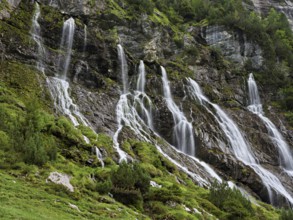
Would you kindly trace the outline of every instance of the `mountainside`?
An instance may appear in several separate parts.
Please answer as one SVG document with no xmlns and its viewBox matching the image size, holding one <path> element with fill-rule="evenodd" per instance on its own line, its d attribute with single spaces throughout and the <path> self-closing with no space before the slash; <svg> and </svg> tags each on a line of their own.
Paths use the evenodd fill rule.
<svg viewBox="0 0 293 220">
<path fill-rule="evenodd" d="M 83 0 L 40 0 L 36 1 L 20 0 L 3 0 L 0 4 L 0 150 L 1 199 L 0 217 L 4 219 L 56 219 L 57 214 L 62 219 L 279 219 L 290 219 L 293 213 L 277 208 L 291 208 L 293 203 L 293 74 L 292 1 L 261 1 L 150 0 Z M 41 207 L 38 211 L 33 205 L 26 205 L 26 200 Z"/>
</svg>

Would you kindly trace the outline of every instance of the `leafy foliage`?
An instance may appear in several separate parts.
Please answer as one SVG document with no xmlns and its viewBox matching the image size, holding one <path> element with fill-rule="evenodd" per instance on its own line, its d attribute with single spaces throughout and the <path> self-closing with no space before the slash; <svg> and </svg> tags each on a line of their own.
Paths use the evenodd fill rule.
<svg viewBox="0 0 293 220">
<path fill-rule="evenodd" d="M 293 211 L 288 209 L 289 210 L 283 209 L 282 208 L 280 218 L 278 219 L 283 220 L 289 220 L 293 219 Z"/>
<path fill-rule="evenodd" d="M 136 163 L 132 164 L 128 164 L 124 162 L 122 162 L 117 170 L 113 172 L 111 177 L 113 185 L 112 192 L 117 200 L 125 204 L 132 204 L 137 208 L 141 210 L 142 208 L 142 204 L 143 200 L 142 195 L 148 192 L 149 188 L 150 177 L 148 173 L 146 173 L 144 169 L 142 169 L 140 165 Z"/>
<path fill-rule="evenodd" d="M 227 219 L 247 219 L 255 214 L 252 207 L 250 201 L 243 196 L 239 190 L 235 189 L 236 188 L 231 189 L 226 182 L 220 183 L 216 181 L 211 185 L 209 199 L 213 204 L 222 210 L 226 211 L 228 214 Z"/>
</svg>

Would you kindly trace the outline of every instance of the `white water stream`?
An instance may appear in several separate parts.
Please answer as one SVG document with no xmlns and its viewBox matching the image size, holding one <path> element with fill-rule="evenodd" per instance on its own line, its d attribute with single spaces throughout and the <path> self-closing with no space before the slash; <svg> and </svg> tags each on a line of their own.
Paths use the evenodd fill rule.
<svg viewBox="0 0 293 220">
<path fill-rule="evenodd" d="M 75 26 L 75 22 L 73 18 L 71 17 L 65 21 L 63 25 L 62 36 L 60 45 L 60 49 L 61 49 L 63 53 L 62 52 L 59 56 L 58 64 L 59 78 L 66 80 L 67 75 L 71 59 L 73 42 L 74 38 Z"/>
<path fill-rule="evenodd" d="M 35 5 L 35 12 L 33 16 L 32 23 L 32 25 L 30 33 L 32 37 L 32 39 L 36 42 L 37 46 L 38 54 L 37 65 L 37 69 L 44 74 L 45 74 L 45 69 L 43 61 L 43 59 L 46 59 L 46 53 L 45 49 L 43 45 L 43 40 L 41 36 L 41 30 L 40 25 L 38 22 L 38 20 L 41 14 L 39 5 L 37 2 Z"/>
<path fill-rule="evenodd" d="M 259 117 L 264 123 L 268 131 L 270 137 L 273 143 L 277 148 L 279 152 L 280 160 L 280 165 L 287 171 L 288 171 L 289 176 L 293 171 L 293 158 L 292 153 L 289 146 L 282 135 L 281 134 L 273 123 L 274 122 L 271 122 L 269 118 L 265 117 L 263 111 L 256 82 L 255 82 L 252 72 L 249 76 L 248 80 L 249 98 L 249 104 L 248 109 Z"/>
<path fill-rule="evenodd" d="M 195 145 L 193 133 L 193 129 L 192 125 L 187 119 L 184 114 L 179 108 L 174 101 L 171 93 L 166 71 L 164 67 L 161 66 L 162 78 L 164 94 L 165 100 L 168 108 L 172 114 L 173 116 L 174 124 L 173 133 L 174 145 L 181 151 L 191 156 L 195 156 Z"/>
<path fill-rule="evenodd" d="M 202 92 L 199 86 L 195 81 L 188 77 L 188 87 L 190 96 L 204 106 L 207 111 L 216 119 L 230 144 L 228 144 L 236 158 L 252 168 L 259 176 L 266 187 L 268 191 L 271 203 L 273 203 L 274 199 L 274 195 L 273 191 L 283 196 L 293 205 L 293 199 L 291 195 L 287 191 L 284 187 L 280 180 L 272 173 L 268 170 L 263 167 L 259 164 L 257 159 L 252 152 L 248 142 L 246 141 L 237 125 L 228 116 L 219 106 L 209 101 L 209 100 Z M 209 106 L 213 107 L 215 114 L 209 109 Z"/>
</svg>

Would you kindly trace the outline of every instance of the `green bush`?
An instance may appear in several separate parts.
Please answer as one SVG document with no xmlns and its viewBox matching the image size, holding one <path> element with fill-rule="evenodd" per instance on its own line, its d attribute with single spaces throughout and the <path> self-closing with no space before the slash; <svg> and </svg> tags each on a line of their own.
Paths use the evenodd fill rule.
<svg viewBox="0 0 293 220">
<path fill-rule="evenodd" d="M 151 188 L 153 189 L 147 194 L 147 200 L 152 201 L 158 201 L 163 202 L 172 201 L 178 203 L 182 203 L 183 201 L 183 193 L 177 185 L 173 184 L 171 186 L 159 188 L 160 189 L 155 188 Z"/>
<path fill-rule="evenodd" d="M 101 194 L 105 194 L 109 192 L 110 192 L 113 187 L 113 186 L 112 182 L 110 178 L 108 178 L 108 179 L 104 181 L 100 181 L 96 183 L 96 190 Z"/>
<path fill-rule="evenodd" d="M 143 169 L 142 169 L 140 165 L 136 163 L 132 164 L 128 164 L 124 162 L 120 164 L 118 169 L 112 173 L 111 178 L 113 185 L 111 192 L 114 196 L 114 198 L 123 203 L 127 205 L 134 205 L 137 209 L 142 210 L 143 199 L 142 195 L 148 192 L 149 188 L 150 177 L 148 173 Z"/>
<path fill-rule="evenodd" d="M 113 186 L 117 188 L 130 189 L 137 189 L 141 191 L 143 193 L 147 192 L 149 188 L 149 184 L 150 178 L 149 174 L 137 163 L 132 164 L 128 164 L 124 162 L 122 162 L 119 167 L 116 171 L 112 173 L 111 179 L 112 179 Z"/>
<path fill-rule="evenodd" d="M 9 150 L 10 146 L 10 139 L 6 132 L 0 130 L 0 149 L 7 150 Z"/>
<path fill-rule="evenodd" d="M 216 181 L 211 185 L 209 197 L 208 199 L 216 206 L 220 209 L 228 213 L 227 218 L 227 219 L 231 220 L 240 219 L 249 219 L 249 217 L 253 216 L 254 212 L 250 201 L 243 196 L 239 190 L 235 188 L 231 189 L 226 182 L 220 183 Z"/>
<path fill-rule="evenodd" d="M 281 99 L 282 107 L 286 109 L 286 110 L 290 110 L 293 111 L 293 88 L 291 87 L 287 87 L 289 88 L 285 88 L 281 90 Z"/>
<path fill-rule="evenodd" d="M 52 123 L 53 119 L 47 114 L 41 111 L 36 101 L 28 104 L 26 110 L 24 117 L 17 117 L 9 129 L 9 134 L 12 140 L 13 144 L 13 149 L 17 152 L 21 153 L 22 157 L 18 158 L 29 164 L 44 165 L 47 161 L 56 159 L 57 151 L 55 140 L 52 136 L 45 135 L 44 132 L 48 130 L 48 126 Z"/>
<path fill-rule="evenodd" d="M 283 209 L 282 208 L 281 213 L 279 219 L 280 220 L 292 220 L 293 218 L 293 211 L 288 209 L 289 210 Z"/>
</svg>

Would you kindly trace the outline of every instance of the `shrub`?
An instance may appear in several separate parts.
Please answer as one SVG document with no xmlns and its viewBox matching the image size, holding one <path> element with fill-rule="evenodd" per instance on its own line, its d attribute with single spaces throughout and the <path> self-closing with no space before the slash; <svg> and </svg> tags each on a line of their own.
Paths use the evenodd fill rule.
<svg viewBox="0 0 293 220">
<path fill-rule="evenodd" d="M 239 190 L 235 188 L 231 189 L 226 182 L 220 183 L 216 181 L 211 185 L 209 199 L 214 205 L 228 213 L 227 218 L 232 220 L 237 219 L 245 219 L 253 215 L 255 215 L 254 214 L 250 201 L 243 196 Z"/>
<path fill-rule="evenodd" d="M 96 183 L 96 190 L 101 194 L 105 194 L 111 191 L 111 190 L 113 186 L 112 182 L 110 178 L 107 179 L 107 180 L 99 182 Z"/>
<path fill-rule="evenodd" d="M 25 163 L 38 165 L 42 165 L 49 160 L 56 160 L 57 150 L 55 140 L 52 136 L 45 135 L 44 131 L 48 130 L 48 126 L 52 123 L 52 118 L 47 114 L 41 111 L 37 102 L 33 101 L 27 105 L 26 114 L 22 117 L 18 117 L 13 123 L 9 129 L 9 134 L 13 142 L 13 149 L 17 152 L 21 153 L 22 159 Z"/>
<path fill-rule="evenodd" d="M 6 132 L 0 130 L 0 148 L 6 150 L 8 150 L 10 147 L 10 139 Z"/>
<path fill-rule="evenodd" d="M 111 179 L 113 184 L 113 187 L 111 191 L 113 194 L 115 199 L 127 205 L 133 205 L 140 210 L 142 210 L 143 199 L 142 194 L 148 193 L 149 187 L 150 178 L 149 174 L 136 163 L 132 164 L 128 164 L 123 162 L 116 171 L 112 173 Z"/>
<path fill-rule="evenodd" d="M 282 95 L 281 99 L 282 105 L 285 109 L 289 110 L 293 110 L 293 88 L 289 87 L 290 88 L 286 88 L 281 91 L 281 97 Z"/>
<path fill-rule="evenodd" d="M 137 189 L 144 193 L 148 191 L 149 187 L 150 176 L 149 175 L 140 165 L 136 163 L 132 164 L 128 164 L 124 162 L 123 162 L 115 172 L 113 172 L 112 177 L 113 186 L 117 188 L 130 189 Z"/>
<path fill-rule="evenodd" d="M 288 209 L 289 210 L 283 209 L 282 208 L 281 213 L 279 219 L 282 220 L 292 220 L 293 218 L 293 211 Z"/>
</svg>

